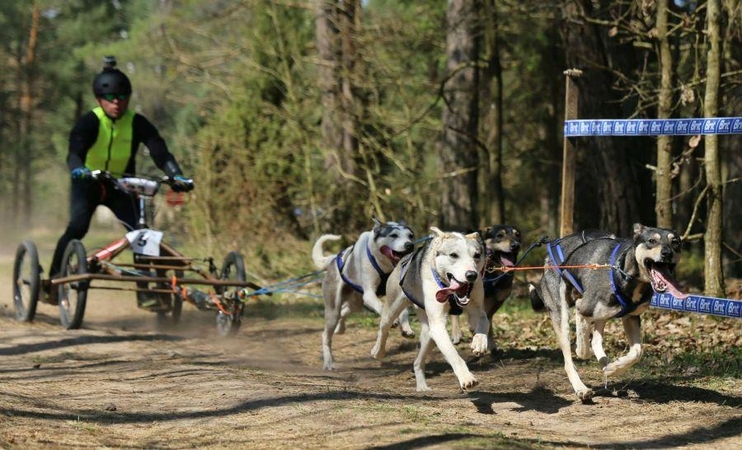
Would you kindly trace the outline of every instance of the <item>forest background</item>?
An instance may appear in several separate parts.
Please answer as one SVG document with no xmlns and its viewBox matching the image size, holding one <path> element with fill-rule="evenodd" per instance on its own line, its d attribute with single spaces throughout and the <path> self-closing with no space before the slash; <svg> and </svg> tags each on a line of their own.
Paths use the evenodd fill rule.
<svg viewBox="0 0 742 450">
<path fill-rule="evenodd" d="M 407 221 L 421 237 L 431 224 L 446 229 L 476 229 L 496 223 L 512 223 L 524 232 L 526 245 L 544 235 L 557 237 L 559 230 L 566 69 L 580 69 L 578 117 L 596 119 L 722 117 L 742 117 L 742 2 L 735 0 L 557 0 L 345 1 L 241 0 L 26 0 L 0 2 L 0 201 L 3 241 L 41 225 L 61 232 L 68 219 L 67 137 L 74 120 L 95 105 L 91 85 L 105 55 L 114 55 L 135 86 L 131 106 L 157 125 L 196 188 L 182 205 L 161 216 L 164 229 L 214 255 L 238 248 L 245 255 L 249 272 L 271 279 L 312 271 L 308 254 L 312 240 L 325 231 L 342 234 L 349 241 L 372 225 L 372 218 Z M 724 136 L 580 138 L 577 145 L 574 229 L 603 228 L 629 237 L 633 222 L 677 228 L 686 241 L 683 281 L 699 286 L 709 295 L 724 296 L 724 278 L 742 276 L 742 187 L 738 181 L 742 168 L 741 135 Z M 159 174 L 141 148 L 138 166 L 139 174 Z"/>
</svg>

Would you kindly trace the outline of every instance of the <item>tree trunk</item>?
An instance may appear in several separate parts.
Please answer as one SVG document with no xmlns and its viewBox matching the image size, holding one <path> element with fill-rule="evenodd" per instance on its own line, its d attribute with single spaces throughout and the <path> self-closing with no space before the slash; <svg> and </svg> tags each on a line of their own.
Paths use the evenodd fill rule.
<svg viewBox="0 0 742 450">
<path fill-rule="evenodd" d="M 599 227 L 628 236 L 632 231 L 634 222 L 641 220 L 639 195 L 652 189 L 642 189 L 639 176 L 631 168 L 642 167 L 647 159 L 646 151 L 641 152 L 642 138 L 581 138 L 575 194 L 575 229 Z M 614 79 L 609 68 L 629 66 L 633 60 L 633 50 L 630 45 L 618 44 L 609 40 L 606 32 L 585 18 L 593 15 L 592 2 L 588 0 L 570 1 L 563 2 L 562 42 L 565 49 L 567 67 L 582 70 L 582 75 L 577 81 L 580 91 L 579 117 L 583 119 L 609 119 L 622 118 L 624 113 L 620 105 L 620 97 L 612 87 Z"/>
<path fill-rule="evenodd" d="M 319 60 L 318 83 L 322 100 L 321 140 L 322 150 L 326 152 L 325 167 L 334 174 L 334 183 L 330 184 L 332 191 L 323 196 L 327 199 L 322 208 L 330 212 L 329 220 L 332 226 L 346 225 L 354 208 L 348 203 L 359 197 L 353 192 L 356 175 L 356 161 L 358 150 L 357 127 L 354 110 L 353 77 L 353 70 L 355 59 L 355 16 L 358 0 L 347 2 L 336 0 L 316 0 L 316 35 Z"/>
<path fill-rule="evenodd" d="M 478 53 L 477 36 L 477 19 L 480 6 L 480 1 L 462 0 L 450 0 L 447 12 L 447 74 L 449 78 L 444 87 L 444 96 L 445 104 L 442 115 L 443 128 L 438 151 L 440 170 L 444 177 L 441 183 L 441 205 L 439 221 L 442 228 L 452 230 L 470 230 L 479 228 L 478 211 L 478 192 L 477 187 L 479 160 L 477 145 L 478 111 L 478 71 L 475 64 Z"/>
<path fill-rule="evenodd" d="M 705 140 L 705 171 L 708 190 L 708 197 L 707 228 L 704 235 L 705 247 L 705 261 L 704 270 L 706 295 L 720 297 L 724 297 L 723 271 L 721 261 L 721 253 L 723 214 L 722 207 L 723 199 L 717 135 L 706 135 Z M 707 5 L 707 27 L 708 41 L 707 64 L 707 80 L 704 101 L 704 116 L 709 118 L 718 116 L 718 98 L 721 68 L 720 53 L 720 0 L 708 0 Z"/>
<path fill-rule="evenodd" d="M 19 84 L 21 92 L 19 103 L 20 116 L 18 127 L 19 147 L 16 156 L 16 193 L 18 200 L 15 211 L 16 222 L 20 224 L 24 229 L 28 229 L 31 224 L 32 198 L 32 175 L 33 149 L 31 144 L 34 91 L 36 45 L 38 36 L 40 12 L 39 5 L 33 2 L 31 9 L 31 19 L 29 33 L 29 38 L 24 56 L 19 65 Z"/>
<path fill-rule="evenodd" d="M 484 5 L 485 19 L 484 37 L 486 68 L 481 71 L 482 99 L 483 106 L 482 133 L 485 137 L 483 156 L 481 159 L 483 164 L 482 185 L 480 193 L 482 217 L 489 221 L 484 225 L 501 224 L 505 223 L 505 212 L 502 177 L 503 90 L 502 71 L 500 58 L 498 18 L 495 0 L 487 0 Z"/>
<path fill-rule="evenodd" d="M 659 46 L 661 81 L 658 102 L 657 119 L 663 119 L 670 118 L 672 114 L 673 62 L 668 36 L 668 0 L 657 0 L 657 35 Z M 663 135 L 657 138 L 656 191 L 655 209 L 657 226 L 667 228 L 673 228 L 673 218 L 671 201 L 672 189 L 671 165 L 672 161 L 672 136 Z"/>
<path fill-rule="evenodd" d="M 337 18 L 338 9 L 335 1 L 327 0 L 317 0 L 316 7 L 316 34 L 319 62 L 317 83 L 321 94 L 322 116 L 320 128 L 321 134 L 321 144 L 324 149 L 332 151 L 341 148 L 342 140 L 342 130 L 338 123 L 337 114 L 338 86 L 340 85 L 337 78 L 338 57 L 338 30 L 335 25 Z M 327 160 L 327 168 L 337 164 L 337 156 L 333 156 Z"/>
</svg>

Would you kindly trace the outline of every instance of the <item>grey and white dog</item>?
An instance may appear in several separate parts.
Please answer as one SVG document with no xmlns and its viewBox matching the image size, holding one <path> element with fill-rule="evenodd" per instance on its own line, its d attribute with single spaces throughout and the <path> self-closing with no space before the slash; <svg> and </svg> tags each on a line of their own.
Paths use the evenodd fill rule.
<svg viewBox="0 0 742 450">
<path fill-rule="evenodd" d="M 333 370 L 332 338 L 335 333 L 340 334 L 344 332 L 346 318 L 353 312 L 359 310 L 364 306 L 376 313 L 381 314 L 382 303 L 379 297 L 384 294 L 387 278 L 402 257 L 414 250 L 414 232 L 403 222 L 389 222 L 383 223 L 374 218 L 374 229 L 362 233 L 353 245 L 346 248 L 337 255 L 324 255 L 324 242 L 341 239 L 339 235 L 327 234 L 320 236 L 315 243 L 312 250 L 312 258 L 315 265 L 319 270 L 328 269 L 321 285 L 325 304 L 325 326 L 322 337 L 324 369 Z M 406 309 L 401 311 L 398 320 L 403 336 L 411 337 L 415 334 L 409 323 L 409 313 Z"/>
<path fill-rule="evenodd" d="M 458 353 L 446 329 L 448 313 L 466 311 L 471 327 L 475 332 L 470 346 L 476 356 L 487 353 L 487 333 L 491 325 L 483 308 L 483 288 L 481 275 L 485 261 L 484 250 L 478 233 L 465 234 L 453 232 L 445 232 L 431 226 L 432 238 L 410 255 L 403 258 L 391 274 L 387 283 L 387 290 L 376 342 L 371 352 L 372 357 L 380 361 L 385 355 L 387 338 L 394 319 L 411 302 L 419 308 L 417 312 L 421 325 L 419 352 L 414 362 L 414 369 L 417 391 L 429 391 L 424 372 L 426 363 L 435 343 L 453 369 L 462 389 L 468 389 L 479 383 Z"/>
<path fill-rule="evenodd" d="M 583 359 L 589 358 L 591 351 L 599 362 L 605 376 L 616 376 L 623 373 L 639 361 L 642 355 L 640 324 L 640 315 L 648 306 L 654 292 L 670 291 L 677 297 L 683 297 L 672 274 L 680 258 L 681 244 L 680 234 L 670 229 L 650 227 L 635 223 L 633 239 L 619 239 L 607 232 L 596 230 L 576 233 L 548 243 L 547 248 L 546 269 L 538 285 L 529 286 L 532 306 L 537 310 L 548 309 L 565 363 L 565 370 L 578 399 L 588 402 L 595 394 L 580 379 L 573 362 L 570 345 L 569 307 L 575 306 L 576 335 L 576 355 Z M 609 319 L 621 318 L 629 347 L 627 354 L 611 362 L 603 349 L 604 327 Z"/>
</svg>

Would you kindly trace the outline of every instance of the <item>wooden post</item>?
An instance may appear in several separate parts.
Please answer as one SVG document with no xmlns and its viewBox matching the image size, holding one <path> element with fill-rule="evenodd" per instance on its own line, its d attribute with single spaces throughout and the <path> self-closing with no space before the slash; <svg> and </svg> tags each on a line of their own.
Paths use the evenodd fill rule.
<svg viewBox="0 0 742 450">
<path fill-rule="evenodd" d="M 576 156 L 576 143 L 575 138 L 570 138 L 564 137 L 563 148 L 562 174 L 560 236 L 561 237 L 571 234 L 574 230 L 574 194 L 575 186 Z M 565 101 L 565 120 L 573 120 L 578 118 L 579 90 L 574 80 L 583 73 L 577 69 L 570 69 L 563 72 L 566 76 Z"/>
</svg>

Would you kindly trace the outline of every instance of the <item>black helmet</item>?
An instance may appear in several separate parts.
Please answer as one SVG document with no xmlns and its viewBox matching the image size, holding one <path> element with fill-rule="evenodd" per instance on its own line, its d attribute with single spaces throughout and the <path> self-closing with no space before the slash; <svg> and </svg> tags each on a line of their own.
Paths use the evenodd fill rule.
<svg viewBox="0 0 742 450">
<path fill-rule="evenodd" d="M 131 95 L 132 91 L 132 87 L 129 78 L 122 72 L 116 68 L 116 62 L 115 57 L 111 56 L 104 57 L 104 70 L 96 76 L 93 82 L 93 88 L 94 94 L 98 97 L 105 94 L 118 94 Z"/>
</svg>

